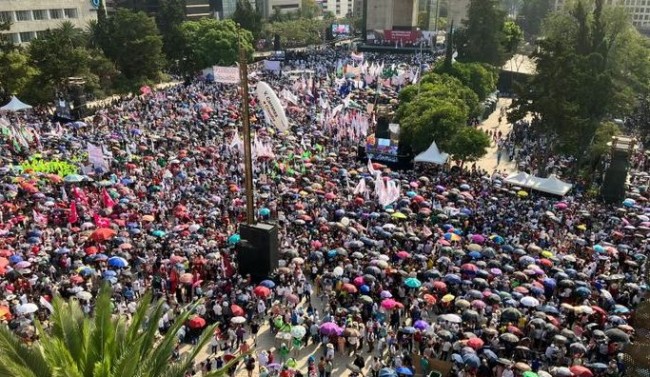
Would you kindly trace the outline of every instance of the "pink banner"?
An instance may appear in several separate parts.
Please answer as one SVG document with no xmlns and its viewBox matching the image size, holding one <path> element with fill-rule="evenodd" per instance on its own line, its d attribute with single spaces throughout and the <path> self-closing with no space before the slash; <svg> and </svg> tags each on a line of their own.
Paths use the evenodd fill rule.
<svg viewBox="0 0 650 377">
<path fill-rule="evenodd" d="M 384 30 L 384 39 L 387 40 L 392 41 L 415 42 L 419 39 L 420 35 L 420 31 L 410 31 L 388 30 Z"/>
</svg>

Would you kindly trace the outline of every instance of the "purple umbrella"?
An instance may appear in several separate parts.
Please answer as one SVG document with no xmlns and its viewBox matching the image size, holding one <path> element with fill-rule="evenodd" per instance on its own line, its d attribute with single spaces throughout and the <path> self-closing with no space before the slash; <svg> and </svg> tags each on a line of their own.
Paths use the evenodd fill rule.
<svg viewBox="0 0 650 377">
<path fill-rule="evenodd" d="M 429 324 L 425 321 L 423 320 L 419 320 L 414 323 L 414 327 L 419 330 L 425 330 L 429 328 Z"/>
<path fill-rule="evenodd" d="M 490 271 L 491 274 L 495 276 L 499 276 L 502 275 L 502 270 L 498 268 L 491 268 Z"/>
<path fill-rule="evenodd" d="M 330 336 L 333 335 L 339 335 L 343 330 L 338 326 L 334 323 L 330 322 L 325 322 L 327 323 L 323 323 L 320 327 L 320 330 L 321 334 Z"/>
<path fill-rule="evenodd" d="M 473 235 L 472 236 L 472 242 L 479 244 L 481 244 L 485 242 L 485 237 L 481 235 L 477 234 Z"/>
</svg>

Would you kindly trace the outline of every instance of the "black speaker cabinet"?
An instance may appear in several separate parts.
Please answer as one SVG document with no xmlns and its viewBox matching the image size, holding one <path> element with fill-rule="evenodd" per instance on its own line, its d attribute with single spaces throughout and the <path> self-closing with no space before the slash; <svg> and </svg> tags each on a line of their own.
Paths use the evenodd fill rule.
<svg viewBox="0 0 650 377">
<path fill-rule="evenodd" d="M 250 274 L 255 279 L 261 279 L 269 276 L 278 266 L 279 253 L 278 248 L 278 229 L 276 225 L 265 223 L 259 223 L 252 225 L 241 225 L 239 232 L 242 241 L 238 244 L 237 250 L 239 271 L 242 275 Z"/>
<path fill-rule="evenodd" d="M 612 153 L 610 165 L 606 171 L 603 183 L 601 186 L 601 195 L 604 201 L 608 203 L 616 203 L 622 201 L 625 196 L 625 182 L 626 182 L 629 165 L 629 157 L 628 153 L 621 151 L 615 151 Z"/>
</svg>

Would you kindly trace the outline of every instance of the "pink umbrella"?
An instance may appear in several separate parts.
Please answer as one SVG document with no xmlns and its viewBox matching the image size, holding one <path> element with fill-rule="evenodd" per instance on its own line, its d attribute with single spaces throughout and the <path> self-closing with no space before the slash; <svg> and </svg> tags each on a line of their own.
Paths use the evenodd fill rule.
<svg viewBox="0 0 650 377">
<path fill-rule="evenodd" d="M 472 242 L 479 244 L 481 244 L 485 242 L 485 237 L 481 235 L 477 234 L 473 235 L 472 236 Z"/>
<path fill-rule="evenodd" d="M 560 203 L 556 203 L 554 207 L 559 210 L 563 210 L 567 208 L 568 207 L 567 203 L 563 202 L 558 202 Z"/>
<path fill-rule="evenodd" d="M 294 303 L 298 303 L 300 300 L 298 296 L 294 294 L 289 294 L 285 296 L 285 297 L 288 302 Z"/>
<path fill-rule="evenodd" d="M 364 280 L 362 276 L 357 276 L 353 281 L 354 285 L 359 286 L 363 285 L 364 284 Z"/>
<path fill-rule="evenodd" d="M 408 252 L 404 251 L 400 251 L 397 253 L 397 257 L 401 259 L 405 259 L 410 257 L 410 254 Z"/>
<path fill-rule="evenodd" d="M 449 246 L 451 244 L 448 241 L 442 238 L 438 240 L 438 244 L 445 246 Z"/>
<path fill-rule="evenodd" d="M 329 192 L 325 194 L 325 198 L 329 200 L 332 200 L 336 198 L 336 194 L 333 193 L 333 192 Z"/>
<path fill-rule="evenodd" d="M 483 301 L 479 300 L 475 300 L 470 304 L 476 309 L 482 309 L 486 307 L 486 303 Z"/>
<path fill-rule="evenodd" d="M 390 299 L 386 299 L 381 302 L 381 307 L 385 309 L 391 310 L 398 306 L 399 304 L 398 302 L 394 300 L 389 298 Z"/>
</svg>

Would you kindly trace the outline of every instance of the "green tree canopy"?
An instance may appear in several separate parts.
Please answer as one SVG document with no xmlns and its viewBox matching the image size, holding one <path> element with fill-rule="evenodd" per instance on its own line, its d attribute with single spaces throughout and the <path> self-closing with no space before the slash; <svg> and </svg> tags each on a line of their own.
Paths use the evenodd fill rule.
<svg viewBox="0 0 650 377">
<path fill-rule="evenodd" d="M 13 49 L 4 52 L 0 52 L 0 97 L 5 97 L 2 99 L 8 99 L 9 96 L 14 95 L 21 94 L 29 84 L 39 73 L 37 69 L 31 65 L 29 55 L 20 49 Z"/>
<path fill-rule="evenodd" d="M 51 377 L 56 376 L 93 377 L 183 377 L 193 364 L 198 354 L 208 344 L 217 325 L 207 326 L 195 347 L 178 361 L 172 361 L 172 355 L 177 342 L 176 334 L 191 315 L 191 310 L 184 310 L 163 337 L 158 340 L 158 323 L 165 313 L 163 300 L 153 303 L 150 293 L 142 299 L 130 321 L 120 316 L 113 316 L 113 307 L 110 288 L 105 286 L 100 290 L 92 317 L 87 317 L 77 301 L 65 301 L 58 296 L 53 299 L 53 312 L 50 317 L 51 327 L 46 331 L 37 320 L 36 329 L 40 340 L 30 345 L 25 344 L 5 325 L 0 326 L 0 375 L 16 377 Z M 225 376 L 227 368 L 240 361 L 240 355 L 223 368 L 203 375 L 207 377 Z"/>
<path fill-rule="evenodd" d="M 490 145 L 490 138 L 482 131 L 474 127 L 464 126 L 466 127 L 461 127 L 451 139 L 446 150 L 454 160 L 460 161 L 463 163 L 476 161 L 486 154 L 486 150 Z"/>
<path fill-rule="evenodd" d="M 522 29 L 524 35 L 527 40 L 532 41 L 540 35 L 543 20 L 545 19 L 551 10 L 552 0 L 524 0 L 517 18 L 518 23 Z"/>
<path fill-rule="evenodd" d="M 399 96 L 400 103 L 403 102 L 407 103 L 413 100 L 416 96 L 445 98 L 451 100 L 458 100 L 458 104 L 463 107 L 470 117 L 475 117 L 481 114 L 481 109 L 478 97 L 473 91 L 456 78 L 446 74 L 428 73 L 423 76 L 418 85 L 411 85 L 400 91 Z M 397 110 L 405 112 L 405 108 Z"/>
<path fill-rule="evenodd" d="M 456 62 L 450 65 L 442 63 L 438 64 L 434 70 L 437 73 L 449 75 L 458 79 L 464 85 L 468 87 L 475 92 L 478 97 L 479 101 L 482 101 L 495 91 L 498 77 L 498 73 L 495 67 L 479 63 L 470 63 Z"/>
<path fill-rule="evenodd" d="M 185 19 L 185 0 L 160 0 L 160 8 L 156 15 L 156 23 L 162 37 L 163 43 L 163 51 L 171 67 L 176 69 L 176 63 L 181 57 L 178 46 L 182 41 L 182 36 L 179 27 Z"/>
<path fill-rule="evenodd" d="M 259 38 L 263 24 L 261 14 L 255 10 L 249 0 L 237 0 L 236 9 L 232 16 L 232 19 L 243 28 L 251 32 L 254 38 Z"/>
<path fill-rule="evenodd" d="M 320 44 L 322 41 L 322 34 L 329 22 L 325 20 L 311 20 L 310 19 L 299 19 L 270 23 L 265 25 L 264 34 L 273 39 L 273 35 L 278 34 L 283 45 L 298 46 L 304 46 L 314 44 Z"/>
<path fill-rule="evenodd" d="M 109 39 L 103 49 L 106 55 L 114 61 L 121 74 L 122 86 L 133 88 L 137 88 L 144 83 L 159 80 L 161 76 L 161 70 L 165 62 L 162 47 L 163 43 L 154 19 L 143 12 L 136 12 L 124 9 L 118 9 L 106 22 Z"/>
<path fill-rule="evenodd" d="M 554 138 L 556 149 L 582 158 L 588 150 L 602 121 L 609 117 L 623 117 L 633 107 L 636 93 L 647 93 L 649 78 L 648 65 L 650 54 L 646 44 L 642 40 L 623 11 L 617 8 L 603 7 L 603 0 L 588 1 L 581 0 L 551 16 L 544 22 L 544 37 L 539 43 L 538 49 L 532 56 L 537 64 L 537 74 L 517 89 L 518 98 L 513 103 L 514 109 L 510 115 L 510 120 L 517 120 L 530 113 L 541 120 L 540 125 L 546 134 Z"/>
<path fill-rule="evenodd" d="M 504 35 L 504 24 L 506 21 L 506 12 L 502 10 L 498 0 L 471 0 L 468 7 L 467 20 L 463 21 L 464 28 L 460 29 L 457 35 L 457 44 L 459 52 L 459 60 L 474 62 L 483 62 L 500 68 L 507 59 L 507 54 L 504 44 L 506 39 Z"/>
<path fill-rule="evenodd" d="M 321 5 L 317 4 L 315 0 L 301 0 L 300 16 L 308 19 L 312 19 L 316 18 L 321 15 L 322 11 Z"/>
<path fill-rule="evenodd" d="M 186 54 L 185 58 L 186 70 L 190 72 L 217 65 L 227 66 L 234 65 L 238 59 L 239 43 L 241 42 L 249 60 L 253 53 L 252 40 L 252 34 L 247 30 L 239 29 L 233 20 L 226 20 L 222 21 L 204 18 L 197 21 L 187 21 L 182 24 L 180 28 L 183 39 Z"/>
</svg>

